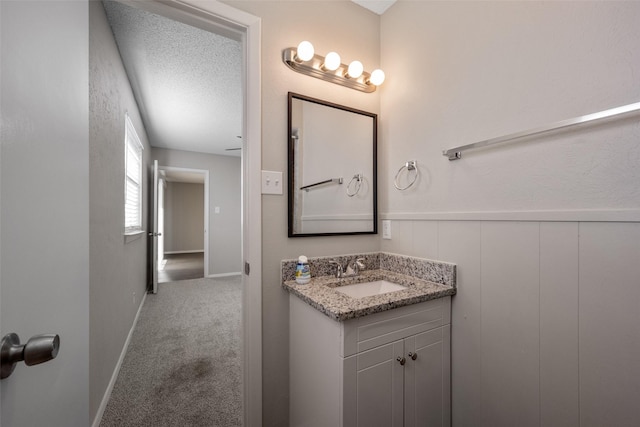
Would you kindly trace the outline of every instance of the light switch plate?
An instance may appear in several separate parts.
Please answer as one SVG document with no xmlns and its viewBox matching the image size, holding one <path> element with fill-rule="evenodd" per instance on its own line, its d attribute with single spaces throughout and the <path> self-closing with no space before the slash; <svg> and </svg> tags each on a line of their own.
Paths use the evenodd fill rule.
<svg viewBox="0 0 640 427">
<path fill-rule="evenodd" d="M 391 220 L 382 220 L 382 238 L 385 239 L 391 239 Z"/>
<path fill-rule="evenodd" d="M 282 195 L 283 193 L 282 172 L 278 171 L 268 171 L 262 170 L 262 194 L 275 194 Z"/>
</svg>

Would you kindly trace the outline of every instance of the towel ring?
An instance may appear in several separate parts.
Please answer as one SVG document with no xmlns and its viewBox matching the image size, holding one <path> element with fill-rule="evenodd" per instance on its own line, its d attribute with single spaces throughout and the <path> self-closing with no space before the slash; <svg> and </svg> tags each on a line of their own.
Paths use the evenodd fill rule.
<svg viewBox="0 0 640 427">
<path fill-rule="evenodd" d="M 352 197 L 358 194 L 360 190 L 362 182 L 363 176 L 362 174 L 355 174 L 347 186 L 346 190 L 348 197 Z M 351 187 L 353 182 L 355 182 L 354 186 L 355 190 L 351 193 Z"/>
<path fill-rule="evenodd" d="M 402 191 L 406 190 L 412 186 L 416 181 L 419 175 L 417 167 L 417 160 L 412 160 L 414 161 L 409 161 L 404 164 L 398 171 L 395 176 L 394 180 L 394 184 L 395 188 Z M 414 177 L 409 183 L 409 184 L 404 187 L 400 187 L 398 183 L 398 178 L 401 173 L 406 168 L 408 175 L 411 171 L 415 171 Z"/>
</svg>

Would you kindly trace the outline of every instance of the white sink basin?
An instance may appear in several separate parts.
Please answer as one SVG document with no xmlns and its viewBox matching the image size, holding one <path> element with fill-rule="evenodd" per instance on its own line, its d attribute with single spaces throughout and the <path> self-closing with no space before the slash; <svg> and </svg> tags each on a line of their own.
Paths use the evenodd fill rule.
<svg viewBox="0 0 640 427">
<path fill-rule="evenodd" d="M 393 292 L 407 289 L 404 286 L 383 280 L 379 280 L 379 281 L 360 283 L 336 287 L 335 290 L 353 298 L 360 298 L 377 295 Z"/>
</svg>

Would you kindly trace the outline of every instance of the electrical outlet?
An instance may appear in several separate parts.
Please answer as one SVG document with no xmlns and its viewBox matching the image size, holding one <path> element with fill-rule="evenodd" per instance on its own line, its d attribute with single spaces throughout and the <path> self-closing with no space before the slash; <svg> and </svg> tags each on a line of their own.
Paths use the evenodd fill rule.
<svg viewBox="0 0 640 427">
<path fill-rule="evenodd" d="M 276 171 L 268 171 L 262 170 L 262 194 L 274 194 L 283 195 L 283 176 L 282 172 Z"/>
<path fill-rule="evenodd" d="M 391 238 L 391 220 L 383 220 L 382 223 L 382 238 L 390 240 Z"/>
</svg>

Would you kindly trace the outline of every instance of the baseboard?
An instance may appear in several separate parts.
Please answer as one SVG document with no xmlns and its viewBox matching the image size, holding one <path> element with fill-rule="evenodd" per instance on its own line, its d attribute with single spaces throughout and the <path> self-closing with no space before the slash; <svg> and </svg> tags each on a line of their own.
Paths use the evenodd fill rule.
<svg viewBox="0 0 640 427">
<path fill-rule="evenodd" d="M 205 277 L 209 278 L 216 278 L 234 276 L 240 275 L 243 273 L 239 272 L 233 272 L 229 273 L 211 274 Z"/>
<path fill-rule="evenodd" d="M 105 410 L 111 396 L 112 391 L 116 381 L 131 340 L 134 331 L 136 326 L 143 306 L 146 300 L 147 293 L 145 292 L 142 299 L 130 330 L 124 345 L 120 356 L 113 373 L 104 395 L 91 427 L 99 427 Z"/>
<path fill-rule="evenodd" d="M 186 250 L 182 251 L 164 251 L 164 254 L 170 254 L 168 255 L 176 254 L 180 254 L 199 253 L 204 253 L 204 250 Z"/>
</svg>

